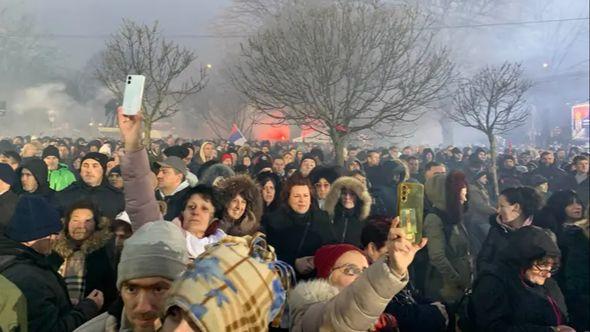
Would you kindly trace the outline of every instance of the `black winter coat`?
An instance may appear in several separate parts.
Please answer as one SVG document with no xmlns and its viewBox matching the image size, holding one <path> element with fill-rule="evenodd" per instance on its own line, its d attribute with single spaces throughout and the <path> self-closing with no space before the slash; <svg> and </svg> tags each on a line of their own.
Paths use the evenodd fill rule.
<svg viewBox="0 0 590 332">
<path fill-rule="evenodd" d="M 564 298 L 556 282 L 552 279 L 547 279 L 543 286 L 531 284 L 521 278 L 517 268 L 500 263 L 482 272 L 475 284 L 471 301 L 477 327 L 477 331 L 534 332 L 551 332 L 553 327 L 567 324 L 567 311 Z"/>
<path fill-rule="evenodd" d="M 84 181 L 80 181 L 74 183 L 62 191 L 56 193 L 57 200 L 59 205 L 60 211 L 63 215 L 69 206 L 76 202 L 84 199 L 92 201 L 99 209 L 102 215 L 112 220 L 116 217 L 116 215 L 125 209 L 125 204 L 123 192 L 113 187 L 109 184 L 103 181 L 101 185 L 94 187 L 88 186 Z"/>
<path fill-rule="evenodd" d="M 549 187 L 549 191 L 554 192 L 559 190 L 563 190 L 567 185 L 566 173 L 558 167 L 553 165 L 548 167 L 543 165 L 539 165 L 539 167 L 530 173 L 530 177 L 536 175 L 540 175 L 544 177 L 548 180 Z"/>
<path fill-rule="evenodd" d="M 8 224 L 14 212 L 18 200 L 18 196 L 12 191 L 10 190 L 5 193 L 0 195 L 0 234 L 3 234 L 5 228 Z"/>
<path fill-rule="evenodd" d="M 274 247 L 278 258 L 293 266 L 296 259 L 299 258 L 314 255 L 317 249 L 326 244 L 334 243 L 335 239 L 333 238 L 328 214 L 324 211 L 312 208 L 305 214 L 301 215 L 296 213 L 289 206 L 283 206 L 269 215 L 264 215 L 262 219 L 262 223 L 267 235 L 267 239 L 269 244 Z"/>
<path fill-rule="evenodd" d="M 182 211 L 182 205 L 188 191 L 191 188 L 187 186 L 187 187 L 173 194 L 174 195 L 164 196 L 160 191 L 156 191 L 155 195 L 157 200 L 166 202 L 167 207 L 166 213 L 164 216 L 164 220 L 171 221 L 180 215 Z"/>
<path fill-rule="evenodd" d="M 393 315 L 396 319 L 400 331 L 407 332 L 419 332 L 426 331 L 433 332 L 446 330 L 445 318 L 436 306 L 432 305 L 430 301 L 416 296 L 410 284 L 408 284 L 404 289 L 397 294 L 387 306 L 384 312 Z"/>
<path fill-rule="evenodd" d="M 370 193 L 373 198 L 373 205 L 371 209 L 372 214 L 384 216 L 389 217 L 395 217 L 397 214 L 397 186 L 376 185 L 374 184 L 370 191 Z"/>
<path fill-rule="evenodd" d="M 364 220 L 360 220 L 357 210 L 346 210 L 342 208 L 340 204 L 338 204 L 335 210 L 335 214 L 332 220 L 331 228 L 332 230 L 334 239 L 339 243 L 346 243 L 351 244 L 357 247 L 361 247 L 361 236 L 362 230 L 366 223 Z"/>
<path fill-rule="evenodd" d="M 567 252 L 566 256 L 561 258 L 563 262 L 560 268 L 560 274 L 563 280 L 562 292 L 563 291 L 574 328 L 578 331 L 585 331 L 590 330 L 590 267 L 588 263 L 590 258 L 590 243 L 588 231 L 588 220 L 584 220 L 571 224 L 565 226 L 562 234 L 561 243 L 562 253 Z"/>
<path fill-rule="evenodd" d="M 477 272 L 482 271 L 485 267 L 489 268 L 493 264 L 501 250 L 507 246 L 509 236 L 512 230 L 504 225 L 500 225 L 497 221 L 498 214 L 494 214 L 489 217 L 490 228 L 486 238 L 483 243 L 477 257 L 476 264 Z"/>
<path fill-rule="evenodd" d="M 50 331 L 54 332 L 63 331 L 71 331 L 92 318 L 98 313 L 98 308 L 92 300 L 84 299 L 74 308 L 71 303 L 63 279 L 57 273 L 52 270 L 45 257 L 30 248 L 2 236 L 0 240 L 0 266 L 9 261 L 10 265 L 0 273 L 16 285 L 27 299 L 28 331 Z"/>
<path fill-rule="evenodd" d="M 585 180 L 578 184 L 574 174 L 568 174 L 565 181 L 566 182 L 565 189 L 570 189 L 576 191 L 579 197 L 582 202 L 586 203 L 590 201 L 590 177 L 587 177 Z"/>
</svg>

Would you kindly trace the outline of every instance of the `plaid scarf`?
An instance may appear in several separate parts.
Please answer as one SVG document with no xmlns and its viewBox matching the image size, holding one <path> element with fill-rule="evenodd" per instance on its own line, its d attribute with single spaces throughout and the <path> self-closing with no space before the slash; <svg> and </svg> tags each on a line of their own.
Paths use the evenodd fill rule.
<svg viewBox="0 0 590 332">
<path fill-rule="evenodd" d="M 85 264 L 86 255 L 82 251 L 78 250 L 64 260 L 58 271 L 59 274 L 63 277 L 66 284 L 69 296 L 72 304 L 76 305 L 83 299 L 85 290 L 86 273 Z"/>
</svg>

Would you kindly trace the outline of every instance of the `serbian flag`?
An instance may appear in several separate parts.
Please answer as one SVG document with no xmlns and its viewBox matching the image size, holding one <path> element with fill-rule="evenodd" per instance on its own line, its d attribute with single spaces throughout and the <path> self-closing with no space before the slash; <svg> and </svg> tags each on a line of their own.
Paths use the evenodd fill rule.
<svg viewBox="0 0 590 332">
<path fill-rule="evenodd" d="M 233 123 L 232 128 L 228 141 L 236 145 L 240 146 L 244 145 L 247 141 L 245 137 L 241 132 L 235 123 L 234 125 Z"/>
</svg>

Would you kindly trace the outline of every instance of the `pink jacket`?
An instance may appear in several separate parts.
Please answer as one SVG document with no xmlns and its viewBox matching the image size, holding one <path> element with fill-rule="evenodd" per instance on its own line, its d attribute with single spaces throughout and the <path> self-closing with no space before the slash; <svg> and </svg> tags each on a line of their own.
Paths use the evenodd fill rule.
<svg viewBox="0 0 590 332">
<path fill-rule="evenodd" d="M 121 169 L 124 182 L 125 209 L 129 216 L 131 221 L 132 229 L 134 232 L 147 222 L 163 220 L 159 208 L 150 179 L 150 167 L 147 152 L 145 148 L 134 152 L 127 152 L 121 161 Z"/>
</svg>

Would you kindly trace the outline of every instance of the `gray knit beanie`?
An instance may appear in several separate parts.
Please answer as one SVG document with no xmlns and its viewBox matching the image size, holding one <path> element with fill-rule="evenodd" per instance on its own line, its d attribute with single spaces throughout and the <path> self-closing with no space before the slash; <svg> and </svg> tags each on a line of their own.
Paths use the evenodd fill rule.
<svg viewBox="0 0 590 332">
<path fill-rule="evenodd" d="M 125 241 L 118 267 L 117 287 L 120 291 L 123 282 L 134 279 L 152 277 L 163 277 L 172 280 L 176 279 L 186 268 L 189 261 L 186 246 L 186 240 L 181 229 L 173 223 L 165 221 L 157 221 L 147 223 L 138 229 L 130 238 Z"/>
</svg>

